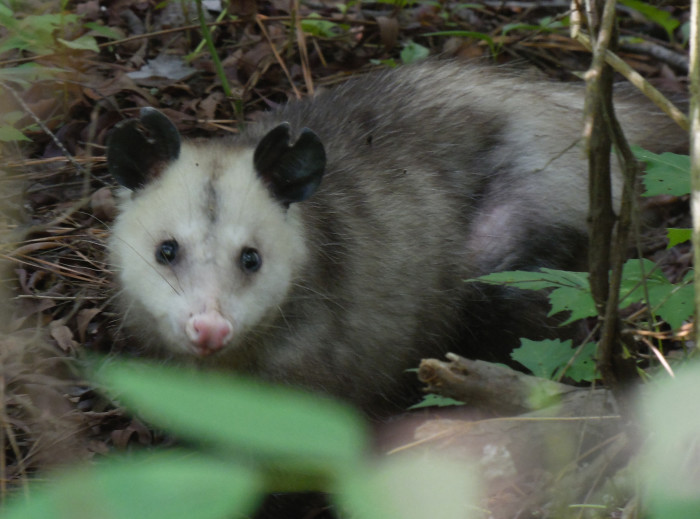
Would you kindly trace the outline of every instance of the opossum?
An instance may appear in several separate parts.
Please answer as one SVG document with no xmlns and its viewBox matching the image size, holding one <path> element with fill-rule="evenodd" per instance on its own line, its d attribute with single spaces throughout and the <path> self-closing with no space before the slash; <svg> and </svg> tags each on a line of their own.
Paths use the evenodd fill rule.
<svg viewBox="0 0 700 519">
<path fill-rule="evenodd" d="M 522 335 L 534 338 L 552 335 L 540 297 L 528 292 L 464 282 L 487 273 L 512 269 L 575 268 L 585 256 L 588 205 L 587 164 L 581 147 L 583 90 L 578 86 L 521 79 L 514 73 L 451 61 L 432 61 L 353 79 L 338 87 L 272 111 L 236 137 L 197 142 L 182 140 L 171 121 L 154 109 L 142 108 L 139 118 L 122 122 L 110 136 L 107 153 L 108 169 L 122 187 L 120 213 L 112 226 L 109 249 L 120 287 L 120 301 L 126 327 L 148 348 L 217 368 L 224 368 L 340 397 L 371 413 L 405 403 L 419 359 L 454 351 L 472 357 L 502 359 Z M 617 104 L 632 140 L 659 148 L 664 118 L 651 119 L 652 110 L 638 100 Z M 620 179 L 615 177 L 615 197 L 619 197 Z"/>
</svg>

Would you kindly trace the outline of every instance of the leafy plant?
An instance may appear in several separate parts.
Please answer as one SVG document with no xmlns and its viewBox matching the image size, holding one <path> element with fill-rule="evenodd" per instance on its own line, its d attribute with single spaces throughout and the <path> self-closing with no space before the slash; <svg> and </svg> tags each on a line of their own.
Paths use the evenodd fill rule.
<svg viewBox="0 0 700 519">
<path fill-rule="evenodd" d="M 25 136 L 23 132 L 15 127 L 15 124 L 24 117 L 24 113 L 17 111 L 13 111 L 0 114 L 0 142 L 11 142 L 28 141 L 32 140 Z"/>
<path fill-rule="evenodd" d="M 176 450 L 150 455 L 141 453 L 128 458 L 112 459 L 53 478 L 50 485 L 37 487 L 27 502 L 17 499 L 5 508 L 4 519 L 97 517 L 159 519 L 242 517 L 253 512 L 265 492 L 319 490 L 332 492 L 336 503 L 353 516 L 367 519 L 393 517 L 425 519 L 429 510 L 441 509 L 441 518 L 464 518 L 464 509 L 473 503 L 473 493 L 464 492 L 474 488 L 469 471 L 461 464 L 396 456 L 373 467 L 367 461 L 368 443 L 363 422 L 353 411 L 332 401 L 285 388 L 276 388 L 234 377 L 131 362 L 111 362 L 99 370 L 99 378 L 124 402 L 152 423 L 175 433 L 179 438 L 201 447 L 197 450 Z"/>
<path fill-rule="evenodd" d="M 260 474 L 240 464 L 234 464 L 208 456 L 181 451 L 172 451 L 153 454 L 140 453 L 127 458 L 111 458 L 93 466 L 79 468 L 52 479 L 51 485 L 38 487 L 26 501 L 15 500 L 6 507 L 3 517 L 10 519 L 34 519 L 84 517 L 189 519 L 195 517 L 204 519 L 240 516 L 253 511 L 263 486 Z"/>
<path fill-rule="evenodd" d="M 540 378 L 559 380 L 565 376 L 576 382 L 592 382 L 598 378 L 594 357 L 597 344 L 590 342 L 578 348 L 572 348 L 572 341 L 551 340 L 535 341 L 521 338 L 521 347 L 513 351 L 511 357 Z"/>
<path fill-rule="evenodd" d="M 688 273 L 681 284 L 672 284 L 651 260 L 643 259 L 630 259 L 624 266 L 621 287 L 620 310 L 639 303 L 647 304 L 651 313 L 660 317 L 676 330 L 694 314 L 692 273 Z M 494 273 L 469 281 L 479 281 L 492 284 L 507 285 L 526 290 L 549 290 L 548 296 L 551 307 L 550 316 L 569 311 L 569 316 L 563 321 L 563 325 L 585 318 L 597 316 L 597 311 L 590 291 L 587 273 L 565 271 L 541 268 L 541 271 L 511 271 Z M 569 362 L 572 357 L 571 342 L 543 341 L 538 342 L 523 340 L 521 349 L 513 351 L 512 357 L 539 376 L 547 378 L 560 378 L 565 367 L 567 376 L 576 380 L 593 380 L 595 376 L 591 360 L 595 351 L 588 345 L 584 346 L 585 355 L 578 354 L 573 362 Z"/>
<path fill-rule="evenodd" d="M 412 41 L 408 41 L 408 42 L 404 44 L 404 47 L 400 53 L 401 60 L 406 64 L 409 64 L 426 58 L 429 54 L 429 49 L 423 46 Z"/>
<path fill-rule="evenodd" d="M 655 154 L 639 147 L 632 147 L 635 156 L 646 164 L 646 170 L 643 180 L 645 188 L 644 196 L 648 197 L 660 195 L 667 195 L 682 196 L 690 193 L 690 156 L 670 153 Z"/>
<path fill-rule="evenodd" d="M 620 0 L 621 4 L 633 9 L 641 14 L 649 20 L 661 26 L 667 33 L 670 41 L 674 40 L 673 35 L 674 31 L 680 25 L 679 21 L 672 17 L 670 13 L 645 2 L 638 0 Z"/>
<path fill-rule="evenodd" d="M 569 318 L 561 324 L 565 325 L 580 319 L 597 315 L 595 305 L 589 291 L 588 273 L 573 272 L 543 268 L 539 271 L 506 271 L 489 274 L 469 281 L 479 281 L 491 284 L 512 286 L 524 290 L 538 290 L 550 289 L 549 298 L 551 306 L 550 316 L 566 311 L 570 312 Z"/>
<path fill-rule="evenodd" d="M 626 262 L 623 271 L 620 302 L 621 310 L 637 303 L 646 303 L 654 314 L 659 315 L 675 330 L 685 321 L 692 316 L 693 310 L 692 272 L 688 274 L 680 285 L 672 284 L 651 260 L 643 259 L 631 259 Z M 511 271 L 495 273 L 480 277 L 475 280 L 492 284 L 507 285 L 526 290 L 536 290 L 551 289 L 548 295 L 551 307 L 550 316 L 567 311 L 571 314 L 562 324 L 569 324 L 577 320 L 598 315 L 590 292 L 587 273 L 565 271 L 549 269 L 541 269 L 541 271 Z"/>
<path fill-rule="evenodd" d="M 100 52 L 94 37 L 85 35 L 72 39 L 68 39 L 66 34 L 69 28 L 76 25 L 80 19 L 79 15 L 64 13 L 20 16 L 7 6 L 0 4 L 0 24 L 4 27 L 8 34 L 0 44 L 0 53 L 10 50 L 18 50 L 31 52 L 38 55 L 53 54 L 62 49 L 85 50 Z"/>
<path fill-rule="evenodd" d="M 682 196 L 689 194 L 691 189 L 690 180 L 690 156 L 668 153 L 656 154 L 638 147 L 633 147 L 632 149 L 637 159 L 646 163 L 646 172 L 644 176 L 645 196 L 665 195 Z M 692 229 L 668 229 L 669 248 L 677 244 L 691 240 Z"/>
<path fill-rule="evenodd" d="M 337 36 L 342 33 L 346 32 L 350 27 L 346 24 L 339 24 L 335 22 L 327 20 L 323 20 L 318 13 L 312 13 L 301 21 L 301 26 L 303 31 L 313 36 L 320 37 L 331 38 Z"/>
<path fill-rule="evenodd" d="M 76 51 L 100 52 L 95 37 L 87 34 L 75 35 L 83 32 L 80 26 L 80 16 L 68 13 L 49 13 L 37 15 L 25 15 L 21 10 L 23 6 L 18 2 L 0 3 L 0 23 L 4 30 L 3 36 L 0 40 L 0 53 L 15 51 L 42 56 L 70 53 Z M 25 63 L 20 65 L 0 69 L 0 95 L 7 95 L 6 88 L 26 89 L 38 81 L 58 78 L 63 71 L 60 67 L 30 63 Z M 16 111 L 10 111 L 0 115 L 0 143 L 30 141 L 25 135 L 24 131 L 34 128 L 34 124 L 20 129 L 16 126 L 26 114 Z M 113 31 L 92 25 L 93 29 L 103 35 L 114 37 Z"/>
<path fill-rule="evenodd" d="M 430 393 L 425 395 L 419 403 L 413 405 L 408 409 L 418 409 L 426 407 L 443 407 L 460 406 L 465 404 L 457 400 L 450 398 Z"/>
<path fill-rule="evenodd" d="M 555 32 L 559 29 L 568 27 L 568 22 L 549 17 L 545 17 L 541 19 L 537 25 L 533 24 L 513 23 L 504 25 L 502 29 L 502 35 L 505 35 L 509 32 L 515 30 L 525 30 L 539 32 Z"/>
<path fill-rule="evenodd" d="M 674 331 L 693 316 L 693 273 L 689 272 L 678 285 L 671 283 L 653 261 L 642 259 L 630 259 L 624 266 L 623 270 L 619 308 L 624 310 L 634 304 L 646 304 L 651 315 L 661 317 Z M 543 268 L 539 271 L 511 271 L 489 274 L 474 280 L 492 284 L 507 285 L 526 290 L 549 290 L 548 296 L 551 308 L 549 317 L 567 311 L 569 316 L 560 324 L 566 325 L 581 319 L 597 316 L 597 312 L 590 290 L 588 273 L 562 271 Z M 546 378 L 560 378 L 565 367 L 567 376 L 578 381 L 595 379 L 595 372 L 593 363 L 594 345 L 588 344 L 578 351 L 572 362 L 571 341 L 530 341 L 523 338 L 521 347 L 513 352 L 512 357 L 537 375 Z M 690 192 L 690 162 L 688 156 L 669 153 L 656 154 L 638 147 L 633 147 L 634 155 L 646 164 L 646 172 L 643 179 L 645 188 L 644 196 L 668 195 L 683 196 Z M 690 240 L 692 229 L 668 229 L 669 247 Z"/>
<path fill-rule="evenodd" d="M 692 234 L 692 229 L 688 228 L 667 228 L 667 235 L 669 242 L 667 248 L 670 248 L 678 244 L 686 242 L 691 240 Z"/>
</svg>

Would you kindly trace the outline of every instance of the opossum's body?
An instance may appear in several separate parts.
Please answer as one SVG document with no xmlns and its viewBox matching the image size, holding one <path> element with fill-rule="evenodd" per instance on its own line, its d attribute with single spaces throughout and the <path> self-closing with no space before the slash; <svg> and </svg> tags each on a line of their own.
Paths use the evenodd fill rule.
<svg viewBox="0 0 700 519">
<path fill-rule="evenodd" d="M 124 198 L 110 245 L 120 284 L 126 325 L 149 346 L 286 383 L 303 386 L 342 397 L 370 411 L 402 398 L 406 373 L 424 356 L 438 356 L 449 350 L 480 357 L 499 356 L 521 335 L 546 335 L 544 319 L 528 293 L 463 282 L 482 274 L 505 269 L 568 268 L 585 256 L 587 207 L 587 166 L 581 147 L 582 91 L 563 84 L 529 83 L 502 72 L 452 63 L 432 62 L 358 79 L 308 101 L 293 103 L 269 115 L 237 139 L 179 145 L 179 136 L 157 113 L 145 112 L 141 131 L 133 121 L 114 132 L 108 156 L 111 170 L 123 185 L 135 191 Z M 659 131 L 646 112 L 632 130 L 634 139 Z M 291 135 L 279 124 L 289 122 Z"/>
</svg>

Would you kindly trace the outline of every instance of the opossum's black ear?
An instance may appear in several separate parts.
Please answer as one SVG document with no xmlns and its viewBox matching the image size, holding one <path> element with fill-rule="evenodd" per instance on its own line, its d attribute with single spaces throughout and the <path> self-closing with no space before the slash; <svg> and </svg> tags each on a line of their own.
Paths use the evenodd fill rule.
<svg viewBox="0 0 700 519">
<path fill-rule="evenodd" d="M 282 123 L 267 133 L 261 140 L 255 149 L 254 158 L 254 166 L 257 173 L 268 186 L 274 196 L 286 205 L 305 200 L 313 194 L 320 184 L 326 164 L 326 156 L 324 147 L 320 139 L 314 132 L 307 128 L 302 129 L 299 137 L 294 144 L 290 146 L 290 124 Z"/>
<path fill-rule="evenodd" d="M 175 126 L 164 114 L 154 108 L 146 107 L 140 110 L 139 118 L 126 120 L 118 124 L 109 136 L 107 143 L 107 163 L 109 171 L 119 184 L 133 191 L 140 188 L 159 175 L 167 164 L 178 158 L 180 151 L 180 136 Z"/>
</svg>

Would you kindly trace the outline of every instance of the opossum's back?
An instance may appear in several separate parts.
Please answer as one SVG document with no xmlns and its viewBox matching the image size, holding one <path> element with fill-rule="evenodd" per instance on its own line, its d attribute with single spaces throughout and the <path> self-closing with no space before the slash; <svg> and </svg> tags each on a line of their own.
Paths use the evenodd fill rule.
<svg viewBox="0 0 700 519">
<path fill-rule="evenodd" d="M 383 156 L 378 151 L 389 152 L 394 159 L 402 155 L 413 161 L 429 158 L 470 158 L 502 144 L 515 151 L 507 156 L 522 158 L 522 148 L 536 142 L 535 148 L 561 152 L 559 145 L 564 141 L 578 140 L 582 133 L 584 94 L 583 83 L 566 83 L 532 79 L 520 71 L 508 68 L 478 66 L 452 61 L 430 61 L 353 79 L 303 102 L 291 103 L 271 115 L 269 126 L 280 120 L 288 120 L 295 126 L 307 126 L 317 131 L 332 153 L 347 158 L 371 157 L 370 163 Z M 627 85 L 616 87 L 616 108 L 631 141 L 653 149 L 668 149 L 687 142 L 687 136 L 646 98 Z M 260 126 L 255 135 L 263 134 L 268 126 Z"/>
<path fill-rule="evenodd" d="M 541 257 L 530 260 L 536 248 L 565 252 L 556 242 L 564 235 L 585 234 L 588 209 L 587 160 L 582 146 L 584 85 L 530 80 L 511 70 L 466 65 L 455 61 L 431 61 L 357 79 L 305 102 L 291 104 L 272 116 L 274 120 L 290 120 L 295 127 L 307 126 L 318 132 L 328 149 L 328 170 L 319 194 L 339 201 L 362 215 L 375 210 L 387 217 L 377 219 L 377 226 L 388 219 L 422 220 L 420 237 L 432 232 L 451 242 L 462 240 L 461 254 L 480 271 L 537 266 Z M 655 151 L 678 149 L 688 140 L 685 133 L 641 95 L 625 87 L 616 100 L 618 114 L 631 142 Z M 549 232 L 554 239 L 527 245 L 532 236 Z M 617 173 L 613 181 L 615 196 L 619 196 L 621 180 Z M 405 225 L 406 235 L 415 232 L 415 226 Z"/>
<path fill-rule="evenodd" d="M 303 102 L 288 105 L 272 115 L 269 124 L 258 128 L 257 134 L 261 134 L 277 121 L 288 120 L 296 127 L 308 126 L 320 135 L 329 153 L 329 172 L 352 168 L 348 164 L 370 167 L 373 172 L 391 169 L 405 169 L 418 164 L 443 172 L 466 169 L 476 172 L 487 172 L 506 163 L 515 158 L 524 159 L 519 149 L 537 140 L 537 149 L 547 148 L 551 138 L 555 147 L 564 140 L 578 140 L 580 133 L 581 91 L 561 84 L 529 83 L 508 72 L 452 62 L 435 61 L 359 78 Z M 501 152 L 513 150 L 504 156 Z"/>
</svg>

